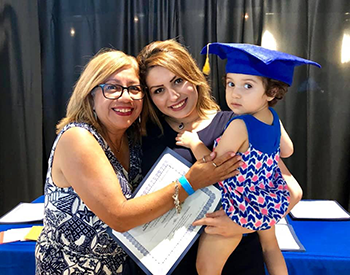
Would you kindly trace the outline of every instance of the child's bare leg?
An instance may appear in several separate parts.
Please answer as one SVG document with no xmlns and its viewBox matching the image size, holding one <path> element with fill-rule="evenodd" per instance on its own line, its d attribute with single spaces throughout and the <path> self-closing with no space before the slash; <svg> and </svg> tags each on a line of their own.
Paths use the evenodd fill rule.
<svg viewBox="0 0 350 275">
<path fill-rule="evenodd" d="M 288 270 L 282 253 L 279 247 L 275 234 L 275 226 L 274 226 L 267 230 L 256 231 L 258 232 L 265 262 L 269 275 L 288 275 Z"/>
<path fill-rule="evenodd" d="M 208 234 L 204 232 L 200 237 L 198 250 L 196 264 L 197 271 L 199 275 L 212 275 L 221 274 L 223 268 L 227 260 L 230 255 L 235 249 L 241 240 L 243 235 L 237 235 L 233 237 L 225 237 L 218 235 L 214 235 Z"/>
</svg>

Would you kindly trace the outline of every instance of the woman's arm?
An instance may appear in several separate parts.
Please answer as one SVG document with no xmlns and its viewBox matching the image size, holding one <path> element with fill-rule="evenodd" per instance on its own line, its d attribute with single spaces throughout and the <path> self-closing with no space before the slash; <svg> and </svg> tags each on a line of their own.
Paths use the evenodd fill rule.
<svg viewBox="0 0 350 275">
<path fill-rule="evenodd" d="M 286 158 L 290 157 L 293 153 L 294 152 L 294 148 L 293 143 L 285 129 L 281 121 L 280 122 L 281 133 L 280 150 L 280 155 L 282 158 Z"/>
<path fill-rule="evenodd" d="M 150 194 L 136 198 L 128 200 L 124 197 L 117 177 L 103 150 L 93 136 L 86 130 L 79 128 L 73 128 L 66 131 L 58 142 L 54 158 L 53 169 L 55 169 L 54 177 L 54 182 L 60 186 L 62 182 L 72 186 L 89 208 L 103 221 L 116 231 L 123 232 L 142 224 L 146 223 L 160 216 L 174 207 L 174 202 L 172 198 L 175 188 L 175 183 L 170 184 L 160 190 Z M 232 158 L 233 152 L 221 158 L 216 158 L 215 162 L 219 167 L 214 167 L 211 163 L 209 157 L 206 158 L 207 162 L 198 162 L 193 165 L 186 175 L 186 177 L 195 190 L 207 186 L 225 178 L 235 175 L 238 166 L 237 157 Z M 188 195 L 183 188 L 179 185 L 179 200 L 183 202 Z"/>
</svg>

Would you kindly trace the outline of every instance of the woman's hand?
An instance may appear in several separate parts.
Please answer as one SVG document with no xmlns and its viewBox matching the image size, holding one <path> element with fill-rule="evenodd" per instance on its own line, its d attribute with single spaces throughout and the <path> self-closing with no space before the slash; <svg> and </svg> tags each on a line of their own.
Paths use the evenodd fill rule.
<svg viewBox="0 0 350 275">
<path fill-rule="evenodd" d="M 205 232 L 208 234 L 213 234 L 220 235 L 224 237 L 233 237 L 238 234 L 251 233 L 255 231 L 250 230 L 240 226 L 231 220 L 222 209 L 219 210 L 212 213 L 207 213 L 205 217 L 201 219 L 194 222 L 192 226 L 199 226 L 206 225 Z"/>
<path fill-rule="evenodd" d="M 204 157 L 196 162 L 185 175 L 187 179 L 192 186 L 194 190 L 196 190 L 234 176 L 238 174 L 238 169 L 242 164 L 241 160 L 241 156 L 237 155 L 232 152 L 228 152 L 219 157 L 215 158 L 216 154 L 213 151 L 211 154 Z"/>
</svg>

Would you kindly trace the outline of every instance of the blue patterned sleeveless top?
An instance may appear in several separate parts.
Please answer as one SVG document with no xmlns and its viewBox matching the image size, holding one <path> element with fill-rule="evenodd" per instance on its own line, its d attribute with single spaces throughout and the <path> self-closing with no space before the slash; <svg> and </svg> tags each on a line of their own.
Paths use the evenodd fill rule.
<svg viewBox="0 0 350 275">
<path fill-rule="evenodd" d="M 279 118 L 276 112 L 271 108 L 270 109 L 274 117 L 272 125 L 268 125 L 260 121 L 251 115 L 243 115 L 232 118 L 227 124 L 226 127 L 235 119 L 240 119 L 245 122 L 248 134 L 249 142 L 249 147 L 247 151 L 243 153 L 238 152 L 237 154 L 241 155 L 244 165 L 239 168 L 240 174 L 234 177 L 225 180 L 219 183 L 222 195 L 222 206 L 226 213 L 233 221 L 242 226 L 252 230 L 261 230 L 268 229 L 280 220 L 286 213 L 289 203 L 290 198 L 288 189 L 285 181 L 278 166 L 280 151 L 280 139 L 281 135 Z M 214 144 L 215 149 L 220 139 L 219 137 Z"/>
<path fill-rule="evenodd" d="M 53 145 L 48 162 L 48 168 L 45 185 L 45 200 L 44 227 L 37 242 L 35 251 L 36 265 L 36 274 L 121 274 L 123 269 L 123 264 L 127 256 L 118 244 L 111 238 L 107 232 L 108 226 L 95 215 L 81 199 L 72 187 L 64 188 L 60 188 L 55 185 L 53 181 L 51 172 L 55 149 L 60 138 L 64 132 L 73 127 L 79 127 L 87 130 L 93 135 L 102 148 L 113 167 L 118 178 L 123 192 L 126 198 L 130 198 L 132 192 L 140 182 L 142 178 L 141 173 L 141 150 L 139 146 L 132 146 L 129 138 L 130 160 L 130 166 L 129 173 L 122 167 L 105 141 L 95 128 L 88 124 L 82 123 L 70 123 L 64 127 L 57 137 Z"/>
</svg>

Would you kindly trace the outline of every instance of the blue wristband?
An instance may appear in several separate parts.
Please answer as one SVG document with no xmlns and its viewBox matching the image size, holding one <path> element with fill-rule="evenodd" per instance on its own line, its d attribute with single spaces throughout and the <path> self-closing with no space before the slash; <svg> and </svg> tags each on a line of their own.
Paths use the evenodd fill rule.
<svg viewBox="0 0 350 275">
<path fill-rule="evenodd" d="M 185 177 L 186 176 L 183 176 L 178 179 L 180 180 L 178 180 L 181 185 L 188 194 L 189 196 L 193 194 L 195 191 L 192 187 L 188 181 Z"/>
</svg>

